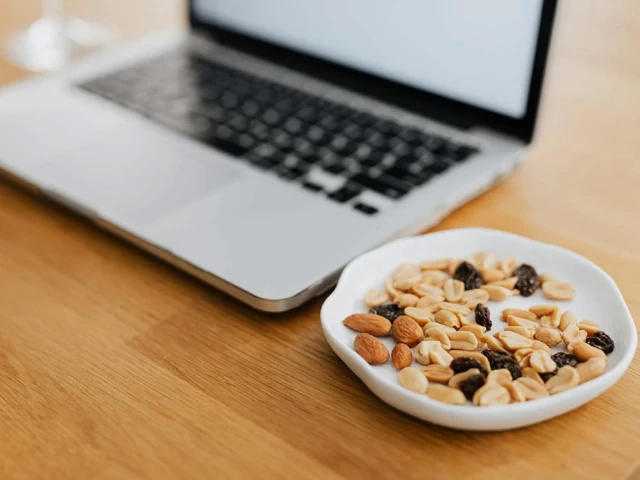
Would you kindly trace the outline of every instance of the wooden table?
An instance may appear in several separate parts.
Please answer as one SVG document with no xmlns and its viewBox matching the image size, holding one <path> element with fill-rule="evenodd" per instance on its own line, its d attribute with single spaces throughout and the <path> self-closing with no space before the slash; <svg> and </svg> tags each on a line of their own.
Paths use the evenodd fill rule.
<svg viewBox="0 0 640 480">
<path fill-rule="evenodd" d="M 487 434 L 462 433 L 435 427 L 396 412 L 374 397 L 330 350 L 321 333 L 318 318 L 321 298 L 294 312 L 275 316 L 256 312 L 123 243 L 62 210 L 43 203 L 5 182 L 0 185 L 0 478 L 95 479 L 307 478 L 312 479 L 400 478 L 529 479 L 552 478 L 640 478 L 640 365 L 637 359 L 622 380 L 602 397 L 563 417 L 522 430 Z M 640 64 L 640 3 L 634 0 L 602 2 L 564 1 L 560 12 L 536 144 L 524 166 L 496 188 L 451 215 L 438 229 L 468 226 L 499 228 L 567 247 L 599 263 L 617 281 L 634 315 L 640 318 Z M 122 25 L 127 37 L 182 19 L 179 3 L 169 0 L 111 0 L 107 18 Z M 27 1 L 0 0 L 0 36 L 32 18 Z M 0 63 L 0 83 L 15 80 L 24 73 Z M 69 1 L 73 10 L 90 2 Z M 129 8 L 153 13 L 131 16 Z"/>
</svg>

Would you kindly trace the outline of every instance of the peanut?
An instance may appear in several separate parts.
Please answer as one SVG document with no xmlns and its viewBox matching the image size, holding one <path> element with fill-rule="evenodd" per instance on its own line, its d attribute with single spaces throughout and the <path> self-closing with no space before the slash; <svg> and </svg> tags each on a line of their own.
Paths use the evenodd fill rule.
<svg viewBox="0 0 640 480">
<path fill-rule="evenodd" d="M 460 327 L 460 323 L 459 319 L 453 312 L 446 310 L 440 310 L 435 314 L 434 319 L 435 322 L 449 327 L 455 328 Z"/>
<path fill-rule="evenodd" d="M 416 361 L 423 365 L 429 365 L 431 362 L 430 356 L 430 352 L 438 348 L 443 348 L 440 346 L 440 342 L 433 340 L 424 340 L 418 344 L 415 350 L 414 355 Z"/>
<path fill-rule="evenodd" d="M 518 280 L 518 277 L 510 277 L 502 280 L 491 282 L 490 285 L 500 286 L 506 288 L 510 290 L 513 290 Z"/>
<path fill-rule="evenodd" d="M 542 327 L 546 327 L 557 328 L 559 327 L 560 319 L 560 314 L 558 309 L 555 309 L 551 314 L 547 315 L 541 317 L 540 322 Z"/>
<path fill-rule="evenodd" d="M 442 298 L 440 302 L 444 300 L 444 291 L 440 288 L 429 284 L 423 283 L 414 285 L 411 289 L 412 293 L 420 297 L 427 295 L 429 295 L 435 298 Z"/>
<path fill-rule="evenodd" d="M 391 280 L 394 281 L 400 278 L 408 277 L 418 275 L 422 272 L 421 271 L 419 265 L 411 263 L 403 263 L 396 268 L 392 274 Z"/>
<path fill-rule="evenodd" d="M 488 347 L 492 350 L 508 353 L 501 341 L 499 339 L 492 336 L 486 336 L 485 339 Z"/>
<path fill-rule="evenodd" d="M 445 296 L 446 302 L 459 302 L 465 290 L 465 284 L 459 280 L 449 279 L 444 282 L 443 288 Z"/>
<path fill-rule="evenodd" d="M 456 331 L 456 329 L 436 322 L 430 322 L 423 327 L 423 331 L 425 332 L 425 336 L 427 331 L 433 329 L 437 329 L 441 330 L 446 333 Z"/>
<path fill-rule="evenodd" d="M 540 385 L 544 387 L 544 382 L 540 376 L 538 372 L 537 372 L 531 367 L 524 367 L 526 368 L 522 368 L 522 375 L 529 378 L 534 379 Z"/>
<path fill-rule="evenodd" d="M 513 351 L 517 350 L 521 348 L 530 348 L 532 345 L 532 340 L 514 332 L 503 331 L 498 334 L 498 337 L 503 344 L 507 350 Z"/>
<path fill-rule="evenodd" d="M 583 362 L 595 357 L 602 357 L 606 358 L 606 354 L 601 350 L 588 344 L 583 341 L 576 341 L 578 342 L 573 342 L 568 345 L 568 350 L 581 361 Z"/>
<path fill-rule="evenodd" d="M 423 326 L 433 320 L 434 316 L 428 309 L 415 307 L 408 307 L 404 309 L 404 314 L 414 319 L 419 325 Z"/>
<path fill-rule="evenodd" d="M 468 324 L 470 325 L 465 325 L 458 330 L 461 331 L 466 331 L 470 332 L 476 336 L 478 342 L 478 346 L 482 346 L 486 341 L 484 332 L 486 331 L 486 327 L 475 324 Z"/>
<path fill-rule="evenodd" d="M 441 271 L 437 270 L 429 270 L 422 273 L 420 284 L 421 283 L 425 283 L 436 286 L 441 288 L 447 279 L 449 279 L 449 275 Z"/>
<path fill-rule="evenodd" d="M 442 330 L 436 328 L 432 328 L 425 332 L 425 339 L 434 340 L 439 341 L 442 347 L 446 350 L 451 350 L 451 342 L 449 338 L 446 333 Z"/>
<path fill-rule="evenodd" d="M 570 324 L 564 331 L 562 334 L 562 338 L 566 346 L 575 341 L 582 341 L 586 340 L 586 332 L 580 332 L 579 327 L 575 324 Z"/>
<path fill-rule="evenodd" d="M 416 393 L 424 393 L 427 391 L 428 381 L 421 371 L 413 367 L 407 367 L 399 371 L 398 378 L 400 385 Z"/>
<path fill-rule="evenodd" d="M 508 258 L 502 260 L 502 261 L 498 262 L 498 267 L 507 277 L 510 276 L 515 269 L 517 265 L 517 260 L 513 257 L 506 257 Z"/>
<path fill-rule="evenodd" d="M 470 309 L 463 305 L 456 304 L 448 302 L 441 302 L 439 305 L 441 310 L 446 310 L 458 314 L 467 315 L 470 313 Z"/>
<path fill-rule="evenodd" d="M 503 330 L 505 331 L 509 331 L 514 332 L 520 335 L 524 336 L 528 338 L 533 338 L 536 331 L 536 330 L 523 327 L 519 326 L 508 326 Z"/>
<path fill-rule="evenodd" d="M 577 324 L 577 318 L 574 313 L 570 311 L 565 311 L 561 316 L 559 327 L 562 331 L 564 331 L 572 324 Z"/>
<path fill-rule="evenodd" d="M 535 350 L 531 355 L 529 362 L 530 366 L 539 373 L 549 373 L 555 371 L 557 367 L 556 363 L 552 359 L 550 355 L 546 352 L 542 350 Z"/>
<path fill-rule="evenodd" d="M 490 300 L 495 301 L 502 301 L 509 298 L 514 295 L 511 290 L 506 288 L 494 285 L 483 285 L 481 288 L 489 293 Z"/>
<path fill-rule="evenodd" d="M 376 289 L 370 289 L 365 296 L 365 302 L 368 307 L 374 307 L 382 305 L 389 302 L 389 296 L 384 292 L 382 292 Z"/>
<path fill-rule="evenodd" d="M 507 319 L 510 315 L 531 321 L 535 321 L 538 317 L 533 313 L 531 311 L 513 308 L 509 308 L 502 311 L 502 317 L 503 321 L 507 321 Z"/>
<path fill-rule="evenodd" d="M 504 272 L 498 269 L 492 268 L 484 270 L 481 272 L 483 280 L 486 284 L 494 284 L 497 282 L 504 280 L 505 276 Z M 514 287 L 510 287 L 509 290 L 512 288 Z"/>
<path fill-rule="evenodd" d="M 430 381 L 438 382 L 443 383 L 448 383 L 449 379 L 451 379 L 454 374 L 453 370 L 449 367 L 444 366 L 436 364 L 431 364 L 422 368 L 422 372 L 427 378 Z"/>
<path fill-rule="evenodd" d="M 444 297 L 440 297 L 434 296 L 428 293 L 420 298 L 416 304 L 416 308 L 421 308 L 433 313 L 437 312 L 441 308 L 438 306 L 444 299 Z"/>
<path fill-rule="evenodd" d="M 539 384 L 535 379 L 528 377 L 521 377 L 517 379 L 516 378 L 515 383 L 518 383 L 522 390 L 527 401 L 533 400 L 549 396 L 549 393 L 544 386 Z"/>
<path fill-rule="evenodd" d="M 468 290 L 463 293 L 461 299 L 462 303 L 469 309 L 475 309 L 478 304 L 483 303 L 483 304 L 489 301 L 489 294 L 485 290 L 479 289 L 471 289 L 473 290 Z"/>
<path fill-rule="evenodd" d="M 556 394 L 574 387 L 579 384 L 579 375 L 577 370 L 573 367 L 567 365 L 560 368 L 557 374 L 549 379 L 545 384 L 546 389 L 550 395 Z"/>
<path fill-rule="evenodd" d="M 599 324 L 596 321 L 592 320 L 582 320 L 578 325 L 578 329 L 585 331 L 588 335 L 592 335 L 600 330 Z"/>
<path fill-rule="evenodd" d="M 534 336 L 535 339 L 551 347 L 558 345 L 562 341 L 562 337 L 560 333 L 556 329 L 547 327 L 540 327 L 536 332 Z"/>
<path fill-rule="evenodd" d="M 451 348 L 457 350 L 466 350 L 471 351 L 475 350 L 478 346 L 478 341 L 476 337 L 473 333 L 466 331 L 447 332 L 447 335 L 451 342 Z"/>
<path fill-rule="evenodd" d="M 506 369 L 498 369 L 490 372 L 489 373 L 486 379 L 486 383 L 493 382 L 503 386 L 508 383 L 511 383 L 513 379 L 511 373 Z"/>
<path fill-rule="evenodd" d="M 420 283 L 422 277 L 419 273 L 418 275 L 400 277 L 393 281 L 393 287 L 398 290 L 407 291 L 411 289 L 416 284 Z"/>
<path fill-rule="evenodd" d="M 569 283 L 564 283 L 556 281 L 548 281 L 542 284 L 542 289 L 544 294 L 548 299 L 553 300 L 572 300 L 575 295 L 575 288 Z"/>
<path fill-rule="evenodd" d="M 542 342 L 538 340 L 534 339 L 531 348 L 534 350 L 543 350 L 549 353 L 551 352 L 549 346 Z"/>
<path fill-rule="evenodd" d="M 464 395 L 460 390 L 439 384 L 433 384 L 428 387 L 427 395 L 434 400 L 448 404 L 463 405 L 466 403 L 466 399 Z"/>
<path fill-rule="evenodd" d="M 394 299 L 399 296 L 401 292 L 393 287 L 393 280 L 391 279 L 387 279 L 384 284 L 386 292 L 391 299 Z"/>
<path fill-rule="evenodd" d="M 536 315 L 536 317 L 541 317 L 551 315 L 553 312 L 558 310 L 558 307 L 555 305 L 551 305 L 545 304 L 547 305 L 536 305 L 529 308 L 530 312 Z"/>
<path fill-rule="evenodd" d="M 520 383 L 512 382 L 507 383 L 502 386 L 509 391 L 511 398 L 511 403 L 516 403 L 525 402 L 526 400 L 525 390 Z"/>
<path fill-rule="evenodd" d="M 427 260 L 422 262 L 420 266 L 421 270 L 446 270 L 449 268 L 450 260 L 448 259 L 440 259 L 438 260 Z"/>
<path fill-rule="evenodd" d="M 395 303 L 401 308 L 411 307 L 416 306 L 419 299 L 416 295 L 405 293 L 401 293 L 394 298 Z"/>
<path fill-rule="evenodd" d="M 454 358 L 439 344 L 439 346 L 431 351 L 429 355 L 431 362 L 440 365 L 445 366 L 449 366 Z"/>
<path fill-rule="evenodd" d="M 480 374 L 480 370 L 476 368 L 472 368 L 465 371 L 454 375 L 448 382 L 449 387 L 458 388 L 462 382 L 466 380 L 470 377 L 474 375 Z"/>
<path fill-rule="evenodd" d="M 578 373 L 579 377 L 579 383 L 581 384 L 593 379 L 603 374 L 606 369 L 607 365 L 607 357 L 592 357 L 586 361 L 579 364 L 575 367 Z"/>
<path fill-rule="evenodd" d="M 529 329 L 538 329 L 538 324 L 534 321 L 529 320 L 525 318 L 512 315 L 508 315 L 506 321 L 509 326 L 518 326 L 523 327 Z"/>
<path fill-rule="evenodd" d="M 489 382 L 476 391 L 473 397 L 473 404 L 479 406 L 484 407 L 498 405 L 505 405 L 510 403 L 511 397 L 509 390 L 502 386 L 494 382 Z"/>
<path fill-rule="evenodd" d="M 519 364 L 527 357 L 531 355 L 534 351 L 532 348 L 521 348 L 523 349 L 516 350 L 513 355 L 516 362 Z"/>
</svg>

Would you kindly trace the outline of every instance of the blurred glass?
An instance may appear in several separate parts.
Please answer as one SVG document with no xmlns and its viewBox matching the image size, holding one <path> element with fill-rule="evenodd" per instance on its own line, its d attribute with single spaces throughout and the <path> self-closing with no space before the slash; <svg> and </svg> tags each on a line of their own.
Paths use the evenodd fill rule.
<svg viewBox="0 0 640 480">
<path fill-rule="evenodd" d="M 56 70 L 64 66 L 74 54 L 81 50 L 103 47 L 117 39 L 117 30 L 109 25 L 79 17 L 65 15 L 62 0 L 40 0 L 42 12 L 40 18 L 26 28 L 15 33 L 7 40 L 5 47 L 5 54 L 9 61 L 27 70 L 39 72 Z"/>
</svg>

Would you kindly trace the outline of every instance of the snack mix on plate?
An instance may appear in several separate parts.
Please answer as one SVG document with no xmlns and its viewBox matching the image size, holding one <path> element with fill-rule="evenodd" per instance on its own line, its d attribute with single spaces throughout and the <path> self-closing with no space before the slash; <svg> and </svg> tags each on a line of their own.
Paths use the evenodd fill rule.
<svg viewBox="0 0 640 480">
<path fill-rule="evenodd" d="M 490 333 L 494 320 L 486 303 L 503 301 L 517 295 L 530 298 L 539 288 L 549 300 L 559 301 L 572 300 L 576 292 L 571 284 L 562 282 L 549 274 L 538 274 L 533 266 L 526 264 L 518 265 L 514 258 L 499 259 L 495 254 L 482 252 L 466 260 L 441 259 L 425 261 L 421 264 L 405 263 L 397 267 L 384 286 L 384 290 L 370 290 L 364 299 L 370 313 L 355 313 L 344 320 L 345 326 L 357 332 L 354 343 L 354 350 L 371 365 L 383 365 L 390 360 L 398 372 L 398 382 L 405 388 L 444 403 L 463 405 L 469 400 L 476 406 L 490 406 L 529 401 L 562 392 L 604 374 L 607 366 L 607 355 L 614 350 L 614 341 L 592 320 L 578 320 L 575 314 L 552 304 L 533 305 L 527 310 L 511 308 L 501 310 L 501 320 L 506 324 L 502 331 Z M 379 337 L 391 336 L 396 344 L 391 354 Z"/>
</svg>

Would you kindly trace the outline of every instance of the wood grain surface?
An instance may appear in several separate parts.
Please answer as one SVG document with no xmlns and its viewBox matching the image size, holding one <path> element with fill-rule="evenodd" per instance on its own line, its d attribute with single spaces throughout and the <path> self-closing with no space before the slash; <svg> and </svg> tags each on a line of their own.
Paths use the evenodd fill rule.
<svg viewBox="0 0 640 480">
<path fill-rule="evenodd" d="M 372 395 L 332 352 L 322 337 L 318 318 L 322 297 L 291 313 L 274 316 L 256 312 L 98 230 L 87 223 L 8 184 L 0 185 L 0 479 L 164 479 L 257 478 L 334 479 L 381 478 L 548 479 L 615 479 L 640 478 L 640 364 L 636 358 L 626 376 L 606 394 L 574 412 L 533 427 L 504 433 L 463 433 L 435 427 L 394 411 Z M 640 18 L 640 1 L 628 0 L 602 2 L 566 1 L 561 4 L 536 143 L 524 165 L 503 183 L 450 216 L 437 229 L 471 226 L 498 228 L 567 247 L 598 263 L 616 280 L 635 317 L 640 318 Z M 162 0 L 94 2 L 68 1 L 70 9 L 80 11 L 92 2 L 110 5 L 103 17 L 121 25 L 126 39 L 183 20 L 181 2 Z M 0 37 L 34 17 L 36 1 L 0 0 Z M 0 83 L 16 80 L 25 73 L 0 62 Z"/>
</svg>

